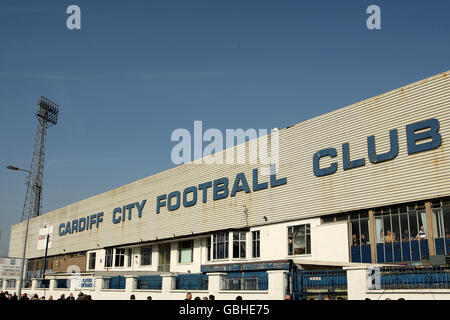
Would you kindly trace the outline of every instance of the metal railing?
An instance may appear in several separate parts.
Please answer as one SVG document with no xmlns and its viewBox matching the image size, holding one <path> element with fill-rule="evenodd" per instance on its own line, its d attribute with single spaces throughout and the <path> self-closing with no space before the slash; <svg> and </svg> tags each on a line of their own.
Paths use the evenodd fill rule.
<svg viewBox="0 0 450 320">
<path fill-rule="evenodd" d="M 181 274 L 176 276 L 175 283 L 175 289 L 180 290 L 208 290 L 208 276 L 205 274 Z"/>
<path fill-rule="evenodd" d="M 136 289 L 143 290 L 143 289 L 154 290 L 161 290 L 162 288 L 162 277 L 159 275 L 151 275 L 149 276 L 139 276 L 136 281 Z"/>
<path fill-rule="evenodd" d="M 71 279 L 56 279 L 55 282 L 55 288 L 62 289 L 70 289 Z"/>
<path fill-rule="evenodd" d="M 222 290 L 234 290 L 238 291 L 243 290 L 251 290 L 255 291 L 264 290 L 268 290 L 268 277 L 267 272 L 230 272 L 226 276 L 222 278 Z"/>
<path fill-rule="evenodd" d="M 123 276 L 113 276 L 115 277 L 105 278 L 104 277 L 103 284 L 103 289 L 112 289 L 121 290 L 125 289 L 126 283 L 126 278 Z"/>
<path fill-rule="evenodd" d="M 380 281 L 381 289 L 446 289 L 450 288 L 450 266 L 427 266 L 425 267 L 384 267 L 380 269 Z"/>
<path fill-rule="evenodd" d="M 310 297 L 327 295 L 331 297 L 343 296 L 347 296 L 347 274 L 346 270 L 338 269 L 332 269 L 330 270 L 304 271 L 293 271 L 296 273 L 294 279 L 294 288 L 293 292 L 296 299 L 306 299 Z"/>
<path fill-rule="evenodd" d="M 37 288 L 44 289 L 48 289 L 50 286 L 50 280 L 48 279 L 44 280 L 37 280 Z"/>
</svg>

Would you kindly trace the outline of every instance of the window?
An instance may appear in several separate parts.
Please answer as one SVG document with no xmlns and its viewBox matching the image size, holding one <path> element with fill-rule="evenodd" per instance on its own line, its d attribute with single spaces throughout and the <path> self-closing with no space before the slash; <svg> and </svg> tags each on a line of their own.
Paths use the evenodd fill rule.
<svg viewBox="0 0 450 320">
<path fill-rule="evenodd" d="M 246 233 L 244 232 L 234 232 L 233 235 L 233 258 L 245 258 L 246 256 Z"/>
<path fill-rule="evenodd" d="M 151 265 L 152 263 L 152 246 L 148 246 L 144 247 L 141 247 L 141 266 Z"/>
<path fill-rule="evenodd" d="M 207 261 L 210 261 L 211 259 L 211 238 L 210 236 L 207 240 Z"/>
<path fill-rule="evenodd" d="M 288 255 L 294 255 L 311 254 L 311 239 L 310 224 L 303 224 L 305 225 L 294 226 L 288 228 Z"/>
<path fill-rule="evenodd" d="M 16 286 L 16 279 L 7 279 L 6 282 L 6 288 L 15 288 Z"/>
<path fill-rule="evenodd" d="M 165 244 L 160 244 L 159 247 L 159 260 L 158 271 L 165 272 L 170 272 L 170 265 L 171 249 L 171 245 L 172 244 L 169 243 Z"/>
<path fill-rule="evenodd" d="M 113 249 L 111 248 L 107 249 L 106 248 L 105 257 L 105 267 L 107 268 L 112 267 L 113 261 Z"/>
<path fill-rule="evenodd" d="M 218 234 L 214 234 L 213 237 L 213 259 L 227 259 L 229 251 L 228 247 L 229 239 L 229 234 L 227 233 L 222 233 Z"/>
<path fill-rule="evenodd" d="M 252 234 L 252 257 L 255 258 L 259 258 L 260 256 L 260 232 L 259 230 L 257 231 L 253 231 Z"/>
<path fill-rule="evenodd" d="M 96 254 L 95 252 L 91 252 L 90 254 L 89 252 L 89 263 L 88 268 L 89 270 L 93 270 L 95 269 L 96 261 Z"/>
<path fill-rule="evenodd" d="M 130 267 L 131 267 L 132 263 L 132 249 L 128 249 L 128 261 L 127 266 Z"/>
<path fill-rule="evenodd" d="M 115 267 L 124 267 L 125 255 L 125 249 L 116 249 L 115 254 Z"/>
<path fill-rule="evenodd" d="M 436 254 L 441 255 L 449 255 L 450 253 L 450 198 L 443 198 L 445 199 L 436 200 L 432 202 L 432 222 L 433 232 L 436 249 Z"/>
<path fill-rule="evenodd" d="M 193 262 L 193 240 L 188 240 L 190 241 L 182 241 L 178 243 L 178 262 L 181 263 L 189 263 Z"/>
</svg>

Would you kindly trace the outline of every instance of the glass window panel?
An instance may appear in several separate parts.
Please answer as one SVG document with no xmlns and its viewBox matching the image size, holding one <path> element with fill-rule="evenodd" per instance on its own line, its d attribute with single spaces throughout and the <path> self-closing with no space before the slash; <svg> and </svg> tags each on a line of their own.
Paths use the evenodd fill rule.
<svg viewBox="0 0 450 320">
<path fill-rule="evenodd" d="M 246 245 L 245 241 L 241 241 L 240 244 L 240 258 L 245 258 L 246 256 Z"/>
<path fill-rule="evenodd" d="M 349 218 L 348 214 L 338 214 L 340 215 L 336 215 L 336 221 L 345 221 L 349 219 Z"/>
<path fill-rule="evenodd" d="M 359 212 L 354 212 L 356 213 L 351 213 L 350 216 L 350 220 L 355 220 L 359 219 Z"/>
<path fill-rule="evenodd" d="M 152 246 L 148 246 L 144 247 L 141 247 L 141 265 L 151 265 L 152 263 Z"/>
<path fill-rule="evenodd" d="M 364 211 L 360 213 L 360 217 L 361 219 L 364 218 L 369 218 L 369 214 L 368 211 Z"/>
<path fill-rule="evenodd" d="M 433 209 L 432 212 L 433 232 L 433 236 L 436 238 L 443 238 L 445 235 L 444 227 L 443 222 L 443 218 L 442 209 Z"/>
<path fill-rule="evenodd" d="M 370 242 L 369 223 L 369 219 L 361 219 L 360 226 L 361 224 L 361 234 L 360 241 L 361 245 L 369 244 Z"/>
<path fill-rule="evenodd" d="M 178 251 L 179 257 L 179 263 L 189 263 L 193 261 L 193 242 L 194 241 L 191 240 L 187 241 L 183 241 L 178 243 L 179 247 Z"/>
<path fill-rule="evenodd" d="M 410 211 L 408 212 L 409 222 L 409 231 L 411 239 L 414 239 L 418 233 L 417 219 L 416 212 L 414 211 Z"/>
<path fill-rule="evenodd" d="M 322 217 L 322 223 L 329 223 L 334 222 L 334 216 L 324 216 L 326 217 Z"/>
<path fill-rule="evenodd" d="M 446 238 L 450 238 L 450 206 L 448 207 L 443 207 L 443 212 L 444 228 L 445 236 Z"/>
<path fill-rule="evenodd" d="M 384 239 L 386 243 L 389 243 L 393 241 L 392 229 L 391 225 L 390 216 L 388 215 L 384 215 L 383 217 L 384 235 Z"/>
<path fill-rule="evenodd" d="M 399 215 L 397 214 L 393 214 L 391 215 L 392 223 L 392 235 L 393 241 L 400 241 L 400 232 L 399 219 Z"/>
<path fill-rule="evenodd" d="M 400 213 L 400 222 L 401 236 L 402 241 L 409 241 L 411 237 L 409 230 L 408 223 L 408 216 L 406 213 L 402 213 L 401 215 Z"/>
<path fill-rule="evenodd" d="M 382 217 L 375 217 L 375 227 L 376 239 L 376 243 L 383 243 L 384 241 L 384 233 Z"/>
<path fill-rule="evenodd" d="M 310 234 L 307 234 L 306 239 L 306 254 L 310 254 L 311 252 L 311 238 Z"/>
<path fill-rule="evenodd" d="M 359 221 L 357 220 L 355 221 L 351 221 L 351 225 L 352 231 L 351 229 L 352 235 L 352 241 L 351 245 L 354 246 L 359 246 L 360 244 L 360 238 Z"/>
<path fill-rule="evenodd" d="M 427 237 L 427 230 L 428 232 L 427 226 L 426 215 L 425 211 L 420 211 L 418 212 L 419 224 L 419 230 L 417 236 L 420 239 L 426 239 Z"/>
</svg>

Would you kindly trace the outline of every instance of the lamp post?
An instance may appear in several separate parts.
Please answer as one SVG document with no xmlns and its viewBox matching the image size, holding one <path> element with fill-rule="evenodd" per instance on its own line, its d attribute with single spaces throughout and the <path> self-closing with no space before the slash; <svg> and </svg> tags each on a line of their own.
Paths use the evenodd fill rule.
<svg viewBox="0 0 450 320">
<path fill-rule="evenodd" d="M 23 251 L 23 253 L 21 263 L 20 276 L 19 281 L 18 294 L 18 298 L 22 297 L 21 296 L 22 286 L 24 274 L 24 269 L 26 250 L 27 243 L 29 224 L 29 212 L 27 215 L 27 219 L 24 244 Z M 8 169 L 16 171 L 21 171 L 28 172 L 27 182 L 27 186 L 30 180 L 31 176 L 31 172 L 30 170 L 22 169 L 19 168 L 14 166 L 8 165 L 7 168 Z M 25 209 L 26 204 L 24 204 L 23 212 Z"/>
</svg>

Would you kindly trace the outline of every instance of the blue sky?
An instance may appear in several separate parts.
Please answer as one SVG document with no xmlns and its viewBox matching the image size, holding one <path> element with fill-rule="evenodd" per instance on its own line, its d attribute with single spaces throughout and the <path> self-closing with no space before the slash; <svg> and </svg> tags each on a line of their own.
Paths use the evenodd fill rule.
<svg viewBox="0 0 450 320">
<path fill-rule="evenodd" d="M 193 129 L 193 120 L 202 120 L 204 128 L 282 128 L 444 71 L 449 70 L 450 44 L 449 0 L 418 1 L 369 1 L 357 0 L 335 1 L 194 0 L 148 1 L 61 1 L 1 0 L 0 8 L 0 117 L 3 121 L 0 127 L 0 256 L 7 255 L 11 225 L 19 222 L 25 194 L 25 174 L 6 170 L 9 163 L 29 170 L 36 127 L 35 105 L 39 95 L 47 96 L 61 105 L 59 124 L 48 131 L 44 179 L 43 211 L 47 212 L 172 167 L 170 134 L 177 128 Z M 71 31 L 66 28 L 66 9 L 71 3 L 81 7 L 81 30 Z M 381 7 L 381 30 L 367 30 L 365 9 L 373 3 Z"/>
</svg>

